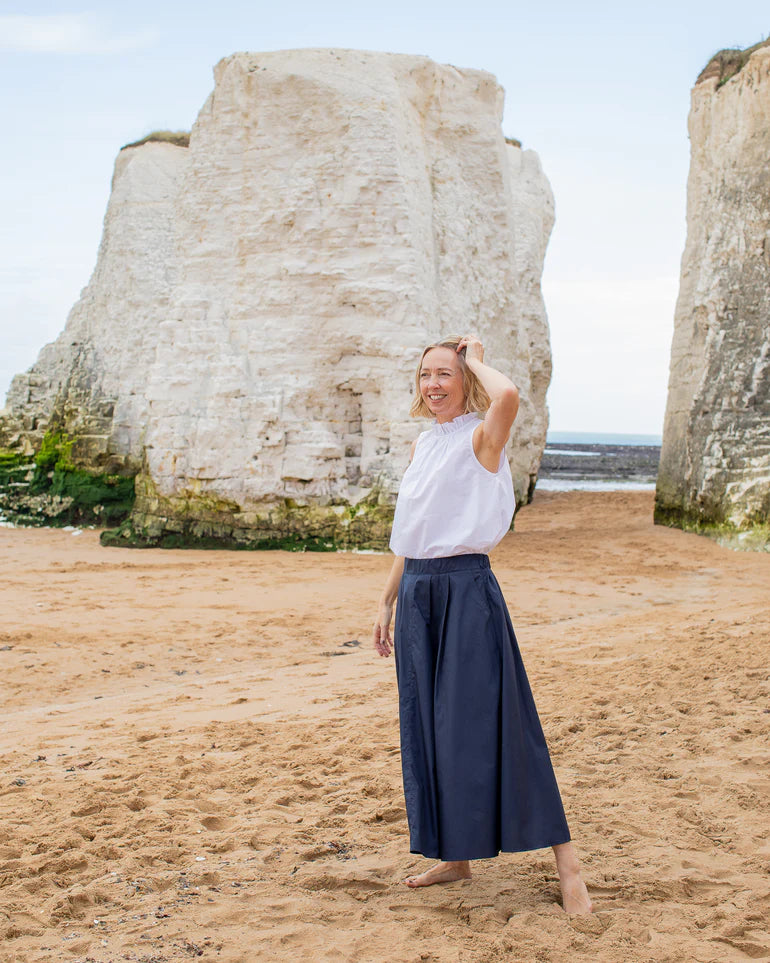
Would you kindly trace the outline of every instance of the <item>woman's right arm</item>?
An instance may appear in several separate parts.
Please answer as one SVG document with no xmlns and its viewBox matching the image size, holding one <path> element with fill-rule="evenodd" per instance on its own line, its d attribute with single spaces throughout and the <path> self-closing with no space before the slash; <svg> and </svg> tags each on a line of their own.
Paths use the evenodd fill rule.
<svg viewBox="0 0 770 963">
<path fill-rule="evenodd" d="M 380 598 L 377 617 L 373 629 L 373 637 L 374 647 L 380 656 L 386 657 L 391 654 L 393 643 L 391 632 L 391 623 L 394 603 L 397 597 L 400 582 L 404 567 L 404 556 L 396 556 L 392 566 L 382 594 Z"/>
<path fill-rule="evenodd" d="M 373 628 L 373 638 L 374 646 L 379 655 L 385 657 L 390 655 L 393 645 L 390 627 L 394 604 L 397 598 L 398 590 L 404 567 L 404 556 L 396 556 L 395 558 L 379 603 L 377 618 Z M 411 447 L 409 463 L 413 460 L 418 439 L 414 439 Z"/>
</svg>

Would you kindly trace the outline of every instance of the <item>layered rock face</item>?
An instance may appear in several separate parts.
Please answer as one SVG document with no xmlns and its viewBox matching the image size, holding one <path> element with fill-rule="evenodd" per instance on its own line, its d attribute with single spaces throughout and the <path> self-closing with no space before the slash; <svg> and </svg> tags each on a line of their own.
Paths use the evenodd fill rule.
<svg viewBox="0 0 770 963">
<path fill-rule="evenodd" d="M 761 45 L 737 59 L 720 54 L 707 66 L 693 90 L 690 116 L 691 164 L 688 185 L 688 229 L 675 322 L 667 406 L 656 495 L 655 521 L 711 532 L 738 545 L 770 545 L 770 287 L 770 46 Z"/>
<path fill-rule="evenodd" d="M 31 372 L 15 380 L 7 400 L 11 418 L 33 434 L 53 424 L 75 439 L 72 456 L 84 466 L 137 474 L 132 530 L 152 542 L 168 533 L 256 544 L 304 539 L 373 546 L 385 544 L 396 492 L 413 436 L 425 425 L 407 418 L 417 361 L 423 345 L 445 334 L 477 330 L 487 346 L 487 359 L 515 379 L 523 398 L 510 456 L 518 500 L 531 493 L 545 441 L 551 351 L 539 277 L 553 220 L 553 199 L 536 154 L 505 143 L 500 127 L 504 93 L 490 74 L 440 65 L 419 57 L 327 49 L 229 56 L 215 68 L 215 87 L 192 129 L 189 148 L 151 143 L 121 151 L 96 269 L 59 340 L 44 350 Z"/>
</svg>

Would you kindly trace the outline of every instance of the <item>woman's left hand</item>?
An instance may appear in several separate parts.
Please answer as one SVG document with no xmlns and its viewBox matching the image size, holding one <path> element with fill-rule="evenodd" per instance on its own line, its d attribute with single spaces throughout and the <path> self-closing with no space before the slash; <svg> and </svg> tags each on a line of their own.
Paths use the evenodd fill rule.
<svg viewBox="0 0 770 963">
<path fill-rule="evenodd" d="M 483 363 L 484 351 L 483 345 L 478 337 L 473 334 L 469 334 L 461 340 L 456 350 L 459 352 L 465 347 L 465 357 L 466 361 L 477 360 Z"/>
</svg>

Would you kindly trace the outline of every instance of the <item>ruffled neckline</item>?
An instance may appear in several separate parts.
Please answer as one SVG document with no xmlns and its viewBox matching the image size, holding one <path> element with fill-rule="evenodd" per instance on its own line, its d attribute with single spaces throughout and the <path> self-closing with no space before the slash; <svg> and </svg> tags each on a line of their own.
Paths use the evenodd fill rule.
<svg viewBox="0 0 770 963">
<path fill-rule="evenodd" d="M 445 423 L 440 423 L 434 419 L 433 425 L 433 429 L 436 433 L 445 434 L 450 434 L 458 431 L 464 428 L 471 422 L 476 422 L 481 421 L 477 412 L 469 412 L 456 417 L 450 421 Z"/>
</svg>

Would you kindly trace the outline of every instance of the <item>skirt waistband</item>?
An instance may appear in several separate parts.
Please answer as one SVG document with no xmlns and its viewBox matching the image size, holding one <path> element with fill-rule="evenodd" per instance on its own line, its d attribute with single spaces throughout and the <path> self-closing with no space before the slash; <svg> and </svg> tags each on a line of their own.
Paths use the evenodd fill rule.
<svg viewBox="0 0 770 963">
<path fill-rule="evenodd" d="M 453 572 L 469 570 L 473 571 L 490 569 L 490 562 L 487 554 L 462 554 L 454 556 L 418 559 L 405 558 L 404 569 L 404 574 L 444 574 Z"/>
</svg>

